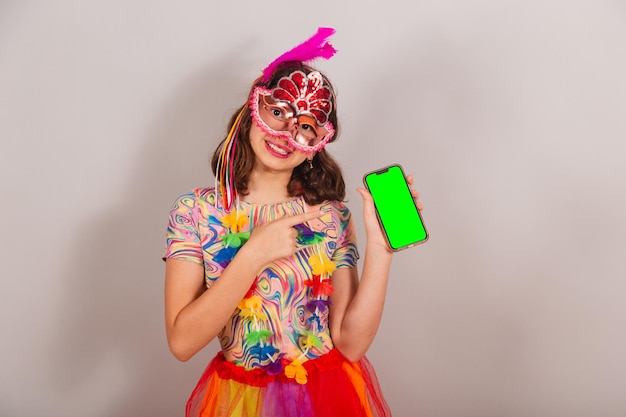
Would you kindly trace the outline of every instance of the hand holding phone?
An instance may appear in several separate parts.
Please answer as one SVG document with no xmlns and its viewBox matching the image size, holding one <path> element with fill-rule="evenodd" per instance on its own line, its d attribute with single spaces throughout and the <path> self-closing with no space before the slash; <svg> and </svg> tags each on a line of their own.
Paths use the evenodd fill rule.
<svg viewBox="0 0 626 417">
<path fill-rule="evenodd" d="M 395 164 L 365 174 L 363 178 L 364 184 L 372 196 L 378 220 L 391 250 L 397 251 L 428 241 L 428 234 L 419 211 L 408 184 L 402 166 Z"/>
</svg>

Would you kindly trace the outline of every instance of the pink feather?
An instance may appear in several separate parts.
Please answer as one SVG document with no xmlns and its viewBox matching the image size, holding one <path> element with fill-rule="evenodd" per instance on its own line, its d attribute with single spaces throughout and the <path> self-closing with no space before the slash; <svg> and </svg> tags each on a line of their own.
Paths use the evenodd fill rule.
<svg viewBox="0 0 626 417">
<path fill-rule="evenodd" d="M 297 46 L 281 55 L 266 67 L 263 71 L 263 82 L 267 82 L 278 65 L 283 62 L 292 61 L 308 62 L 318 58 L 330 59 L 336 53 L 336 49 L 332 45 L 325 40 L 335 33 L 335 29 L 331 28 L 318 28 L 318 32 L 310 38 Z"/>
</svg>

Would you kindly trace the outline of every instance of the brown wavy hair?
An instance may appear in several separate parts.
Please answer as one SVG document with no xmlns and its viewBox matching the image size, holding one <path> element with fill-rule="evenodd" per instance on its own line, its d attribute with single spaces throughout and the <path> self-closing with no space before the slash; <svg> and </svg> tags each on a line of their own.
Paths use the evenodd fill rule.
<svg viewBox="0 0 626 417">
<path fill-rule="evenodd" d="M 341 169 L 336 161 L 325 149 L 314 154 L 312 162 L 313 167 L 310 168 L 308 160 L 294 168 L 287 189 L 290 196 L 302 196 L 307 204 L 315 205 L 327 200 L 343 201 L 345 197 L 345 184 Z M 255 156 L 250 143 L 249 134 L 253 121 L 250 108 L 247 102 L 232 115 L 228 125 L 228 131 L 233 126 L 238 115 L 243 111 L 233 164 L 234 174 L 234 181 L 237 192 L 242 195 L 247 195 L 249 177 L 254 166 Z M 279 79 L 297 70 L 301 71 L 307 74 L 315 70 L 311 67 L 300 62 L 286 62 L 277 67 L 269 80 L 265 83 L 259 78 L 252 84 L 250 94 L 256 86 L 261 86 L 271 89 L 275 88 Z M 326 86 L 331 89 L 333 106 L 329 119 L 335 129 L 335 133 L 329 143 L 335 141 L 339 134 L 339 129 L 336 108 L 336 98 L 333 86 L 326 76 L 322 75 Z M 220 143 L 213 154 L 211 163 L 213 174 L 217 175 L 217 165 L 226 137 Z"/>
</svg>

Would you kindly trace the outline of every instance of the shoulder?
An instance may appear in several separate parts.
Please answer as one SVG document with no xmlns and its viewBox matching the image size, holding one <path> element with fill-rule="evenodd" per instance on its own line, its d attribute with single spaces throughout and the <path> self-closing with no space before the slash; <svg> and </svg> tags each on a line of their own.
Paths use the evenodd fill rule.
<svg viewBox="0 0 626 417">
<path fill-rule="evenodd" d="M 206 218 L 209 216 L 218 216 L 219 214 L 215 203 L 216 199 L 214 187 L 208 187 L 204 188 L 196 188 L 188 191 L 175 198 L 170 210 L 171 216 L 183 216 L 190 219 L 193 223 L 197 223 L 199 218 Z"/>
<path fill-rule="evenodd" d="M 174 201 L 174 205 L 185 205 L 183 206 L 193 207 L 204 204 L 215 205 L 215 187 L 207 187 L 205 188 L 196 188 L 188 191 L 178 196 Z"/>
<path fill-rule="evenodd" d="M 333 257 L 339 267 L 349 266 L 350 267 L 356 265 L 356 261 L 359 257 L 356 245 L 357 241 L 356 236 L 355 227 L 350 210 L 344 202 L 340 201 L 328 201 L 327 203 L 330 207 L 330 213 L 334 227 L 334 232 L 336 241 L 335 246 L 336 251 Z"/>
<path fill-rule="evenodd" d="M 340 201 L 332 200 L 334 201 L 328 201 L 322 204 L 322 207 L 329 206 L 332 212 L 341 218 L 350 218 L 351 214 L 350 210 L 344 202 Z"/>
<path fill-rule="evenodd" d="M 204 203 L 214 204 L 216 199 L 216 191 L 215 187 L 206 187 L 202 188 L 195 188 L 187 193 L 193 195 L 196 201 Z"/>
<path fill-rule="evenodd" d="M 344 230 L 352 226 L 352 215 L 350 210 L 344 202 L 340 201 L 328 201 L 322 204 L 322 208 L 326 207 L 330 207 L 330 210 L 333 223 L 341 230 Z"/>
</svg>

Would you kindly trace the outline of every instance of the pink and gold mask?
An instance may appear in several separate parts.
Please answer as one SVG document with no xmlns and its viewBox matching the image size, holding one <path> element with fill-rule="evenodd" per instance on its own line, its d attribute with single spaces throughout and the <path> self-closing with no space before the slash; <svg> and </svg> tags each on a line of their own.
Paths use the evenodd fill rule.
<svg viewBox="0 0 626 417">
<path fill-rule="evenodd" d="M 279 80 L 276 87 L 272 90 L 262 87 L 256 87 L 251 95 L 250 104 L 253 119 L 262 130 L 272 136 L 283 138 L 289 142 L 291 146 L 305 153 L 314 153 L 322 149 L 332 137 L 335 131 L 333 126 L 329 119 L 333 104 L 333 99 L 331 91 L 328 87 L 323 85 L 323 79 L 320 73 L 316 71 L 306 74 L 301 71 L 297 70 Z"/>
</svg>

